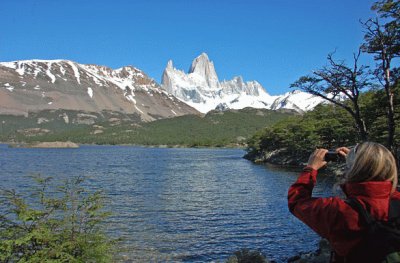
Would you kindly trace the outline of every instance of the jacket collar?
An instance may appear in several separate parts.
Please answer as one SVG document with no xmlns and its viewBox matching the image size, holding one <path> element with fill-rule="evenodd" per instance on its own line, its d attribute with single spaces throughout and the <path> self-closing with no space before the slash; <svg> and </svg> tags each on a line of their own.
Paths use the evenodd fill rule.
<svg viewBox="0 0 400 263">
<path fill-rule="evenodd" d="M 341 187 L 343 191 L 346 195 L 347 197 L 360 196 L 364 196 L 370 198 L 388 199 L 390 197 L 392 188 L 392 182 L 388 181 L 367 181 L 369 182 L 346 183 L 342 185 L 341 186 Z"/>
</svg>

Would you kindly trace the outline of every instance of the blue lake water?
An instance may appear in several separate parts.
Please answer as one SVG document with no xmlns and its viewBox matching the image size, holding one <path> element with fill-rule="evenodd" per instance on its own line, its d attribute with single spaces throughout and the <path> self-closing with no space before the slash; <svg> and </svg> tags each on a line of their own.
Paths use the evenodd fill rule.
<svg viewBox="0 0 400 263">
<path fill-rule="evenodd" d="M 5 145 L 0 145 L 0 188 L 13 188 L 21 192 L 27 189 L 32 182 L 27 175 L 38 173 L 61 181 L 68 177 L 80 175 L 88 178 L 85 183 L 89 189 L 102 189 L 109 200 L 107 207 L 112 214 L 107 223 L 107 232 L 114 236 L 122 237 L 121 250 L 117 259 L 122 262 L 223 262 L 235 251 L 241 248 L 258 249 L 270 259 L 282 262 L 301 251 L 315 250 L 319 239 L 315 234 L 290 214 L 287 208 L 287 190 L 296 179 L 299 173 L 260 165 L 256 165 L 242 158 L 244 151 L 236 149 L 174 149 L 146 148 L 126 146 L 82 146 L 78 149 L 31 149 L 9 148 Z M 317 195 L 331 195 L 332 180 L 324 177 L 313 192 Z"/>
</svg>

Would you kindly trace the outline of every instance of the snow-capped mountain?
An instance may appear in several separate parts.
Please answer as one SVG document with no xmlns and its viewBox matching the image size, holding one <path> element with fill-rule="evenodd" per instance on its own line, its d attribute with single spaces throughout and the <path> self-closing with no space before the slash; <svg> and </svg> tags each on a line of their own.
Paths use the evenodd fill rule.
<svg viewBox="0 0 400 263">
<path fill-rule="evenodd" d="M 256 81 L 243 81 L 242 77 L 234 77 L 232 80 L 219 82 L 217 74 L 213 62 L 210 61 L 206 53 L 202 53 L 201 55 L 194 59 L 188 73 L 174 68 L 172 60 L 168 62 L 162 76 L 162 88 L 199 111 L 205 113 L 211 110 L 218 109 L 241 109 L 246 107 L 275 109 L 293 109 L 300 112 L 310 110 L 323 101 L 321 98 L 297 90 L 278 96 L 272 96 L 267 93 L 260 83 Z"/>
<path fill-rule="evenodd" d="M 66 60 L 26 60 L 0 63 L 0 114 L 25 114 L 42 110 L 55 109 L 77 110 L 90 112 L 113 111 L 130 114 L 134 113 L 139 114 L 142 120 L 149 121 L 156 119 L 197 113 L 197 111 L 165 91 L 142 71 L 129 65 L 115 70 L 104 66 L 80 64 Z"/>
</svg>

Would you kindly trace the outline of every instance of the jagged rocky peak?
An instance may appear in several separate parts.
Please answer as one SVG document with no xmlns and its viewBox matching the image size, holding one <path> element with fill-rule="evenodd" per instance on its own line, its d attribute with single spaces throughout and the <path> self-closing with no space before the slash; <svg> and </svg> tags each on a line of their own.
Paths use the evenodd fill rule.
<svg viewBox="0 0 400 263">
<path fill-rule="evenodd" d="M 167 64 L 167 69 L 173 69 L 173 61 L 171 60 L 169 60 Z"/>
<path fill-rule="evenodd" d="M 225 111 L 230 109 L 228 105 L 225 103 L 221 103 L 217 105 L 215 109 L 215 110 L 220 111 Z"/>
<path fill-rule="evenodd" d="M 164 90 L 168 91 L 167 92 L 175 95 L 174 90 L 175 92 L 174 86 L 173 79 L 172 75 L 178 74 L 178 71 L 174 69 L 172 60 L 169 60 L 166 67 L 163 72 L 162 77 L 162 83 Z"/>
<path fill-rule="evenodd" d="M 247 82 L 247 94 L 250 95 L 258 96 L 259 95 L 263 92 L 267 93 L 266 92 L 260 83 L 256 81 L 251 81 Z"/>
<path fill-rule="evenodd" d="M 214 88 L 218 87 L 219 82 L 217 74 L 215 70 L 214 64 L 213 62 L 209 60 L 208 56 L 206 53 L 202 53 L 201 55 L 194 59 L 189 70 L 189 74 L 196 74 L 202 77 L 207 83 L 209 87 Z"/>
<path fill-rule="evenodd" d="M 164 71 L 162 78 L 162 88 L 194 108 L 203 113 L 216 109 L 222 110 L 227 108 L 234 109 L 241 109 L 246 107 L 275 109 L 286 108 L 301 111 L 310 110 L 322 101 L 321 99 L 309 94 L 304 93 L 300 91 L 295 91 L 277 96 L 272 96 L 268 94 L 261 84 L 256 81 L 244 81 L 243 77 L 239 76 L 235 77 L 231 80 L 219 82 L 213 63 L 208 57 L 206 53 L 202 53 L 201 55 L 194 59 L 188 73 L 174 68 L 171 60 L 169 61 Z"/>
</svg>

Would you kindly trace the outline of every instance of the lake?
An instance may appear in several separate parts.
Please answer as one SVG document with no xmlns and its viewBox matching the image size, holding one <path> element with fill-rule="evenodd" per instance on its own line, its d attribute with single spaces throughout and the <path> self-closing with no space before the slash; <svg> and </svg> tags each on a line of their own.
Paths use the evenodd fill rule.
<svg viewBox="0 0 400 263">
<path fill-rule="evenodd" d="M 82 146 L 78 149 L 33 149 L 9 148 L 5 145 L 0 145 L 1 188 L 13 188 L 21 192 L 25 191 L 33 181 L 26 176 L 36 173 L 52 177 L 61 181 L 68 177 L 81 175 L 87 177 L 85 184 L 89 189 L 102 189 L 109 200 L 107 207 L 112 214 L 107 223 L 107 232 L 114 236 L 122 237 L 121 250 L 118 260 L 128 262 L 224 262 L 234 251 L 244 248 L 259 250 L 270 259 L 282 262 L 300 252 L 316 250 L 319 237 L 290 214 L 287 207 L 287 190 L 296 179 L 299 173 L 256 164 L 242 158 L 244 151 L 239 149 L 214 149 L 150 148 L 127 146 Z M 315 195 L 331 195 L 333 182 L 328 178 L 322 178 L 314 191 Z"/>
</svg>

